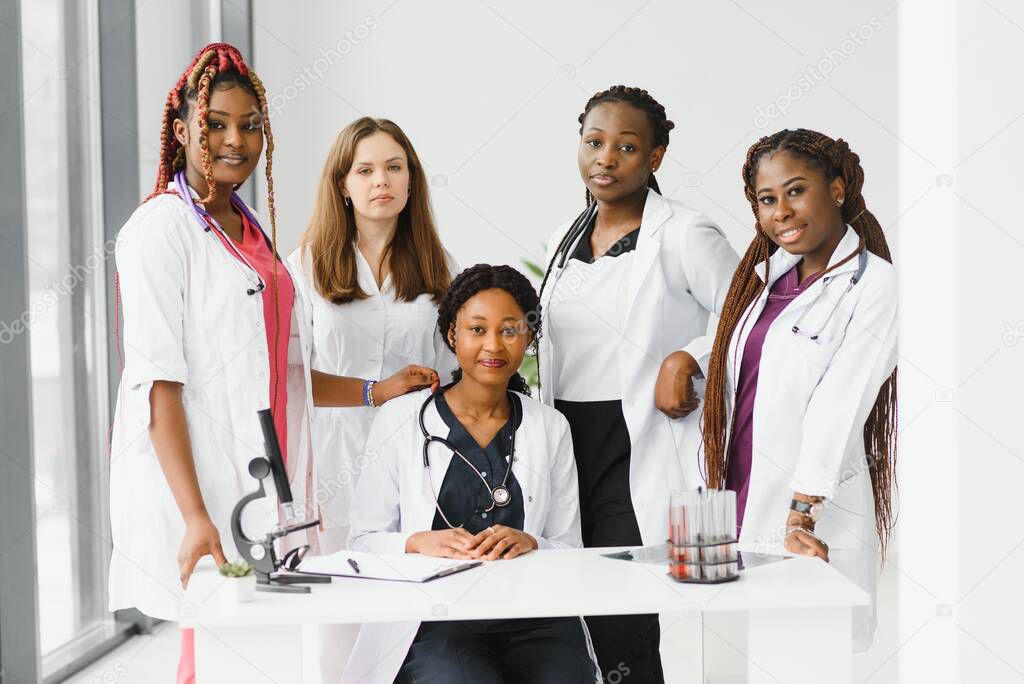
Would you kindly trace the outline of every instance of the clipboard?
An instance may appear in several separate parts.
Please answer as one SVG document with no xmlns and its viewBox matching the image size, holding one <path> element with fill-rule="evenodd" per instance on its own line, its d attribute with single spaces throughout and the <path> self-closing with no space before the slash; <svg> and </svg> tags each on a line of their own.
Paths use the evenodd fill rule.
<svg viewBox="0 0 1024 684">
<path fill-rule="evenodd" d="M 306 556 L 295 570 L 305 574 L 361 579 L 423 583 L 462 572 L 482 565 L 482 561 L 465 561 L 413 554 L 375 554 L 343 550 L 326 556 Z M 358 568 L 357 572 L 349 561 L 353 561 Z"/>
<path fill-rule="evenodd" d="M 633 561 L 641 563 L 657 565 L 669 565 L 668 544 L 659 544 L 650 546 L 628 549 L 617 552 L 602 554 L 602 557 L 618 560 Z M 749 569 L 758 566 L 787 560 L 790 556 L 757 553 L 750 551 L 737 551 L 739 570 Z"/>
</svg>

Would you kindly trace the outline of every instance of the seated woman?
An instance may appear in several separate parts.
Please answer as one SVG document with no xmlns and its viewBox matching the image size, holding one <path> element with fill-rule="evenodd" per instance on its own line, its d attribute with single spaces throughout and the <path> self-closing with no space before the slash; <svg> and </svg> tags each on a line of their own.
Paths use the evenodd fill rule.
<svg viewBox="0 0 1024 684">
<path fill-rule="evenodd" d="M 529 281 L 512 267 L 479 264 L 462 272 L 451 285 L 439 306 L 438 327 L 460 365 L 453 382 L 434 392 L 424 390 L 393 399 L 380 409 L 370 429 L 365 452 L 367 465 L 355 487 L 350 516 L 350 549 L 382 554 L 411 553 L 462 559 L 509 560 L 538 548 L 565 548 L 582 546 L 576 472 L 568 423 L 557 411 L 528 397 L 528 387 L 517 371 L 527 348 L 540 335 L 537 294 Z M 581 617 L 363 625 L 343 681 L 406 682 L 595 682 L 596 664 Z"/>
</svg>

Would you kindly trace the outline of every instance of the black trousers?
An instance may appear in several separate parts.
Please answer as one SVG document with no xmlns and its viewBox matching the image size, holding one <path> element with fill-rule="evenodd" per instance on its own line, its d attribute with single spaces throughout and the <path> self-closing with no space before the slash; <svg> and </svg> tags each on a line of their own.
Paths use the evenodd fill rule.
<svg viewBox="0 0 1024 684">
<path fill-rule="evenodd" d="M 638 546 L 643 543 L 632 504 L 629 486 L 630 440 L 620 401 L 576 402 L 556 400 L 554 405 L 569 421 L 577 465 L 580 489 L 582 537 L 585 547 Z M 604 682 L 627 682 L 631 684 L 664 683 L 664 677 L 660 656 L 660 628 L 657 613 L 621 616 L 589 616 L 585 618 L 598 660 Z"/>
<path fill-rule="evenodd" d="M 454 621 L 422 623 L 396 680 L 397 684 L 593 684 L 595 673 L 579 618 L 546 618 L 538 619 Z"/>
</svg>

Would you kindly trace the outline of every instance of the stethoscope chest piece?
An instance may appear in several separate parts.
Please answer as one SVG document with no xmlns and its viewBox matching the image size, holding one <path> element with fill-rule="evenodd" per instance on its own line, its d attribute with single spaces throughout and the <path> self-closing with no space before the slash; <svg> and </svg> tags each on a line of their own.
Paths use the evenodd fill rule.
<svg viewBox="0 0 1024 684">
<path fill-rule="evenodd" d="M 508 488 L 502 485 L 500 485 L 492 490 L 492 498 L 495 505 L 502 507 L 506 506 L 511 500 L 511 494 Z"/>
</svg>

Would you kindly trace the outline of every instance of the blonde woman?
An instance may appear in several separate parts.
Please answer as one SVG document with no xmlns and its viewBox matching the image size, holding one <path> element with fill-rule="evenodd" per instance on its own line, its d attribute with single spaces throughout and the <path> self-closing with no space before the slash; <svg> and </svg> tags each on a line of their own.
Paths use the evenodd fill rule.
<svg viewBox="0 0 1024 684">
<path fill-rule="evenodd" d="M 418 387 L 416 381 L 425 366 L 433 372 L 434 380 L 448 381 L 457 363 L 436 329 L 437 304 L 457 271 L 452 257 L 444 250 L 433 221 L 426 176 L 417 155 L 405 133 L 391 120 L 363 117 L 340 131 L 325 161 L 313 214 L 299 247 L 289 258 L 309 308 L 313 344 L 311 366 L 315 371 L 362 379 L 362 407 L 314 409 L 313 435 L 317 458 L 316 496 L 324 526 L 320 536 L 320 553 L 330 553 L 345 547 L 348 535 L 348 515 L 353 485 L 360 471 L 361 455 L 377 406 Z M 320 664 L 324 681 L 337 681 L 348 655 L 336 647 L 343 640 L 342 627 L 323 630 Z"/>
</svg>

